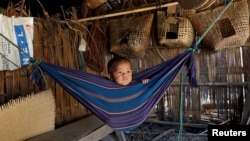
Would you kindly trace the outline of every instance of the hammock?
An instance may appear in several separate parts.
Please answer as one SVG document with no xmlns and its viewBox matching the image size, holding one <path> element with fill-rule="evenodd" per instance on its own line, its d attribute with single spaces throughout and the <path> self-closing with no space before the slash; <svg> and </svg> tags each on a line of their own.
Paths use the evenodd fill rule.
<svg viewBox="0 0 250 141">
<path fill-rule="evenodd" d="M 116 130 L 127 131 L 133 129 L 138 126 L 147 118 L 155 104 L 160 100 L 175 78 L 184 65 L 187 65 L 188 70 L 187 73 L 190 82 L 193 86 L 197 86 L 196 81 L 196 71 L 195 60 L 193 54 L 193 49 L 191 48 L 171 59 L 137 73 L 133 74 L 133 82 L 127 86 L 123 86 L 115 83 L 102 76 L 79 71 L 55 65 L 43 62 L 35 59 L 31 59 L 31 63 L 33 64 L 33 70 L 31 74 L 31 79 L 40 86 L 41 84 L 43 71 L 47 74 L 65 89 L 72 96 L 96 115 L 105 123 Z M 141 81 L 144 78 L 149 78 L 150 80 L 148 84 L 142 84 Z"/>
</svg>

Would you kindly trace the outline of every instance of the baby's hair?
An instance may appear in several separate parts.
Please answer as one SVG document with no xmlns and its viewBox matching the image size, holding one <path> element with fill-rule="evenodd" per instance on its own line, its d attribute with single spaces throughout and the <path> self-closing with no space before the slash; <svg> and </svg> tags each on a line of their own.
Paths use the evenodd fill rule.
<svg viewBox="0 0 250 141">
<path fill-rule="evenodd" d="M 126 62 L 131 63 L 129 59 L 126 57 L 121 56 L 117 56 L 115 57 L 114 57 L 110 60 L 109 61 L 107 65 L 108 71 L 110 73 L 112 73 L 112 70 L 114 66 L 118 63 L 122 62 Z"/>
</svg>

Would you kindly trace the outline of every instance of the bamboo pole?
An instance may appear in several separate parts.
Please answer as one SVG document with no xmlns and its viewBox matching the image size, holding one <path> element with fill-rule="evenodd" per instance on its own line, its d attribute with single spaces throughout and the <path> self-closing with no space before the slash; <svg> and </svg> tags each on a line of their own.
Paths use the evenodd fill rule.
<svg viewBox="0 0 250 141">
<path fill-rule="evenodd" d="M 91 17 L 81 19 L 77 20 L 80 22 L 84 22 L 94 20 L 102 19 L 112 17 L 125 15 L 130 14 L 142 12 L 147 11 L 153 10 L 155 9 L 167 7 L 176 5 L 179 3 L 177 2 L 171 2 L 173 3 L 169 3 L 161 5 L 152 6 L 144 8 L 129 10 L 131 11 L 126 11 L 115 13 L 103 15 Z"/>
<path fill-rule="evenodd" d="M 165 131 L 161 134 L 157 136 L 153 139 L 150 141 L 156 141 L 162 138 L 168 134 L 172 132 L 175 132 L 175 129 L 172 129 Z"/>
<path fill-rule="evenodd" d="M 197 83 L 198 86 L 239 86 L 246 87 L 248 83 L 249 82 L 207 82 L 205 83 Z M 182 84 L 178 83 L 172 83 L 171 86 L 179 86 Z M 187 82 L 185 84 L 185 82 L 181 85 L 187 86 L 191 86 L 191 84 Z"/>
<path fill-rule="evenodd" d="M 181 124 L 178 122 L 171 122 L 173 121 L 170 122 L 166 121 L 162 121 L 155 119 L 148 119 L 143 122 L 148 123 L 152 123 L 165 125 L 178 126 Z M 200 128 L 207 128 L 207 124 L 203 124 L 189 123 L 183 123 L 184 128 L 185 127 Z"/>
</svg>

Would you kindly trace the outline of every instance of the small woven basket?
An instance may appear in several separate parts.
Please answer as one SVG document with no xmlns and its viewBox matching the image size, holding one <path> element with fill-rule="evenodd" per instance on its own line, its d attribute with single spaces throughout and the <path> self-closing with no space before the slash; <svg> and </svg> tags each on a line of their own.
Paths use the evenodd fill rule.
<svg viewBox="0 0 250 141">
<path fill-rule="evenodd" d="M 110 20 L 110 51 L 121 56 L 132 57 L 140 57 L 140 58 L 144 57 L 149 41 L 151 29 L 154 14 L 146 14 L 142 16 L 137 16 L 129 17 L 118 19 L 114 19 Z"/>
<path fill-rule="evenodd" d="M 164 45 L 168 47 L 190 47 L 192 44 L 194 40 L 194 31 L 191 23 L 189 19 L 185 17 L 179 17 L 169 16 L 162 21 L 159 21 L 163 19 L 162 13 L 158 13 L 158 31 L 159 41 L 161 45 Z"/>
<path fill-rule="evenodd" d="M 247 40 L 249 36 L 249 14 L 247 0 L 239 0 L 241 1 L 233 2 L 221 17 L 213 26 L 204 37 L 202 41 L 202 43 L 205 47 L 215 51 L 220 50 L 225 48 L 238 47 L 244 45 Z M 193 26 L 195 31 L 197 31 L 198 35 L 202 35 L 211 24 L 213 21 L 221 12 L 225 7 L 226 6 L 220 6 L 212 10 L 208 10 L 197 13 L 190 15 L 189 16 L 191 22 Z"/>
</svg>

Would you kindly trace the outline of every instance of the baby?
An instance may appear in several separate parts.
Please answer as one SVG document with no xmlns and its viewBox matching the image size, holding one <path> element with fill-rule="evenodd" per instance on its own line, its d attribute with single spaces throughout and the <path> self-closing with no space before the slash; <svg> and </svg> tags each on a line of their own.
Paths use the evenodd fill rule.
<svg viewBox="0 0 250 141">
<path fill-rule="evenodd" d="M 132 72 L 131 63 L 129 59 L 125 57 L 119 56 L 112 58 L 108 63 L 108 69 L 109 77 L 110 79 L 118 84 L 123 85 L 128 85 L 132 80 Z M 147 84 L 149 80 L 150 79 L 143 79 L 142 82 L 143 84 Z"/>
</svg>

